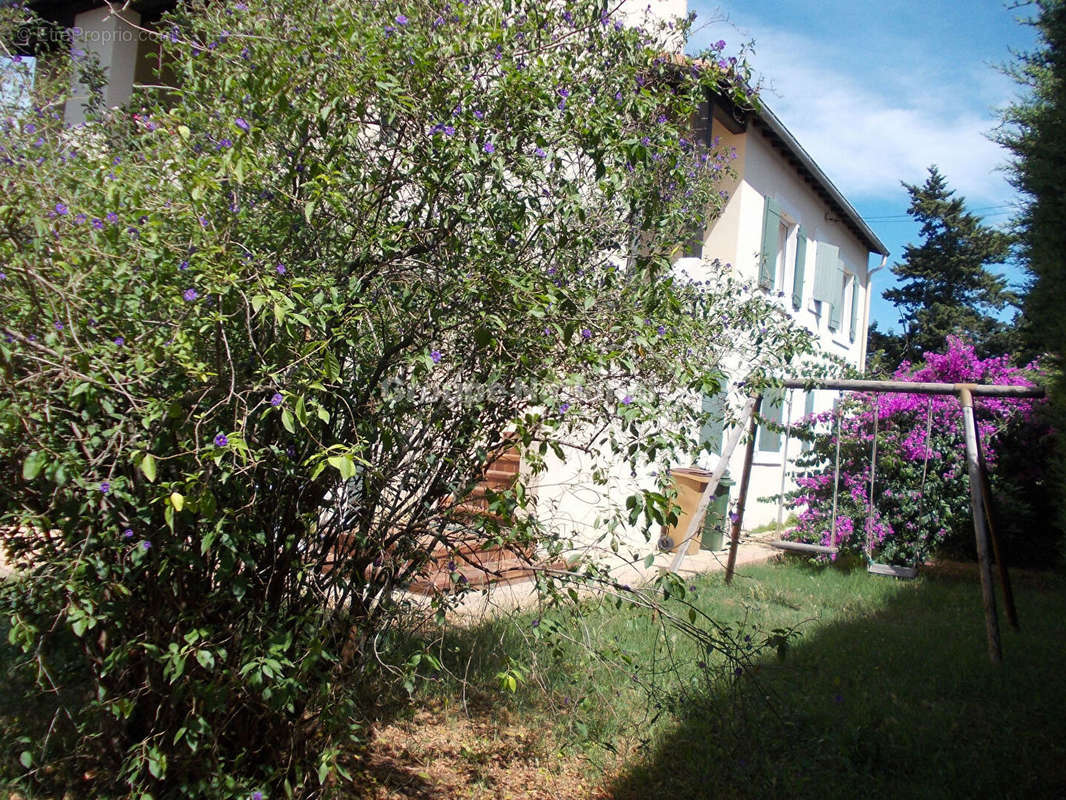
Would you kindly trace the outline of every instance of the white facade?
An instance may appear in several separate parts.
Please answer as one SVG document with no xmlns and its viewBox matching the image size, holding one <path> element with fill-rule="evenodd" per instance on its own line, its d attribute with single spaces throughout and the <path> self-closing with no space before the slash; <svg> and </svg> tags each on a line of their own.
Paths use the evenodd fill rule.
<svg viewBox="0 0 1066 800">
<path fill-rule="evenodd" d="M 710 139 L 737 152 L 733 164 L 737 177 L 728 188 L 731 195 L 720 217 L 709 228 L 703 244 L 703 257 L 731 263 L 742 279 L 774 296 L 796 322 L 816 335 L 821 349 L 860 370 L 864 367 L 868 323 L 872 253 L 883 263 L 885 248 L 768 109 L 741 121 L 719 109 L 708 126 Z M 744 525 L 748 528 L 766 525 L 778 520 L 778 502 L 761 500 L 792 488 L 792 462 L 800 453 L 803 442 L 785 435 L 759 430 Z M 780 404 L 764 404 L 764 413 L 785 425 L 830 408 L 836 394 L 824 391 L 809 393 L 796 390 L 785 393 Z M 730 474 L 739 478 L 744 454 L 738 449 L 731 459 Z"/>
<path fill-rule="evenodd" d="M 860 370 L 864 367 L 868 321 L 872 254 L 883 264 L 888 251 L 769 109 L 741 115 L 719 106 L 709 103 L 704 124 L 709 143 L 735 151 L 734 178 L 723 187 L 730 196 L 720 216 L 708 225 L 700 256 L 732 265 L 741 280 L 764 291 L 797 322 L 816 336 L 821 349 Z M 655 481 L 651 471 L 635 475 L 619 464 L 607 467 L 607 484 L 596 485 L 592 478 L 593 458 L 575 450 L 565 462 L 553 461 L 534 486 L 539 516 L 594 550 L 610 543 L 600 525 L 612 507 L 640 488 L 653 488 Z M 805 443 L 787 434 L 760 428 L 757 437 L 744 520 L 745 529 L 767 526 L 787 517 L 776 497 L 794 487 L 795 462 Z M 810 414 L 829 410 L 836 397 L 834 392 L 792 390 L 777 398 L 764 398 L 763 415 L 786 426 Z M 639 532 L 624 525 L 615 531 L 629 555 L 647 554 L 649 547 Z M 744 447 L 738 447 L 731 457 L 728 475 L 739 482 L 745 456 Z M 681 259 L 677 267 L 698 279 L 701 260 Z M 687 466 L 714 467 L 718 458 L 703 453 Z M 729 401 L 736 407 L 742 399 L 733 386 Z M 735 502 L 739 487 L 733 486 L 731 500 Z M 747 371 L 738 363 L 737 374 L 741 376 Z"/>
</svg>

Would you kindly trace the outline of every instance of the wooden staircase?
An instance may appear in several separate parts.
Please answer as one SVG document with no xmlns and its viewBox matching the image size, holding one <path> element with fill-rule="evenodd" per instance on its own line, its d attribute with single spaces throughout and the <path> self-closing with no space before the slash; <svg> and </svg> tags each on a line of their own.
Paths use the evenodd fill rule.
<svg viewBox="0 0 1066 800">
<path fill-rule="evenodd" d="M 534 574 L 533 564 L 534 548 L 522 545 L 485 545 L 474 539 L 447 544 L 438 544 L 422 572 L 408 587 L 410 591 L 421 594 L 432 594 L 456 588 L 513 582 L 528 578 Z M 467 518 L 476 525 L 476 518 L 490 516 L 503 528 L 508 527 L 508 521 L 496 513 L 488 511 L 488 493 L 507 490 L 515 484 L 520 471 L 520 455 L 517 448 L 509 448 L 487 465 L 483 478 L 469 495 L 456 505 L 455 510 L 461 518 Z"/>
</svg>

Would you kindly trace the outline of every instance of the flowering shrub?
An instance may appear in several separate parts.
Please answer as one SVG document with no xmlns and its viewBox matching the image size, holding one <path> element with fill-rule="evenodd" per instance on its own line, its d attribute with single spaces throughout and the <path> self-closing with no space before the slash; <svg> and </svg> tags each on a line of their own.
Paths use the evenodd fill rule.
<svg viewBox="0 0 1066 800">
<path fill-rule="evenodd" d="M 686 391 L 714 392 L 723 360 L 746 340 L 756 368 L 806 348 L 767 301 L 748 297 L 721 274 L 705 285 L 673 278 L 671 254 L 722 201 L 716 180 L 728 171 L 728 157 L 689 138 L 688 120 L 709 89 L 748 99 L 732 82 L 743 65 L 685 67 L 662 55 L 689 23 L 627 29 L 595 3 L 264 2 L 192 4 L 160 22 L 159 49 L 180 86 L 134 93 L 136 114 L 93 112 L 88 126 L 64 128 L 61 110 L 70 75 L 55 54 L 30 108 L 4 119 L 0 163 L 0 537 L 21 576 L 3 587 L 13 642 L 23 648 L 44 692 L 60 691 L 55 723 L 11 748 L 8 768 L 81 796 L 321 796 L 345 776 L 338 754 L 357 732 L 351 688 L 378 676 L 389 631 L 416 623 L 399 596 L 436 547 L 454 549 L 467 539 L 557 548 L 560 534 L 537 521 L 523 482 L 487 497 L 488 515 L 462 507 L 488 461 L 516 442 L 533 472 L 546 452 L 583 440 L 585 450 L 668 463 L 702 422 Z M 649 491 L 630 506 L 652 526 L 670 508 L 665 493 Z M 49 668 L 71 643 L 77 654 L 69 674 Z M 5 4 L 6 31 L 22 26 L 26 12 Z M 407 679 L 426 656 L 389 669 Z"/>
<path fill-rule="evenodd" d="M 813 436 L 813 447 L 802 464 L 808 471 L 796 480 L 800 488 L 789 500 L 798 513 L 798 525 L 791 534 L 794 539 L 864 553 L 878 562 L 914 565 L 944 543 L 964 541 L 973 534 L 961 409 L 955 395 L 855 394 L 842 400 L 840 434 L 840 465 L 835 530 L 832 517 L 837 438 L 832 410 L 808 421 L 808 433 Z M 923 365 L 901 364 L 894 376 L 895 381 L 1032 385 L 1029 375 L 1036 365 L 1023 370 L 1010 366 L 1007 356 L 978 359 L 971 344 L 950 336 L 946 353 L 926 353 Z M 1028 445 L 1037 431 L 1032 399 L 975 397 L 976 422 L 987 464 L 995 486 L 1004 482 L 995 472 L 1001 449 Z M 877 456 L 872 514 L 870 510 L 871 461 L 875 415 L 877 422 Z"/>
</svg>

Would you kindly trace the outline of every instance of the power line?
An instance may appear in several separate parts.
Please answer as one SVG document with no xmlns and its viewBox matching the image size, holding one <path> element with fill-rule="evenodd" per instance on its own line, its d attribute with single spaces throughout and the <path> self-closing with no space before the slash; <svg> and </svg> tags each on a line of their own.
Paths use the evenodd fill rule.
<svg viewBox="0 0 1066 800">
<path fill-rule="evenodd" d="M 903 214 L 899 215 L 894 215 L 874 217 L 863 217 L 864 221 L 869 222 L 877 222 L 901 220 L 911 218 L 910 214 Z M 1014 209 L 1018 207 L 1015 203 L 1007 203 L 1002 204 L 965 210 L 969 213 L 974 213 L 990 211 L 1007 208 Z M 1000 214 L 991 214 L 988 216 L 996 216 Z M 1006 212 L 999 212 L 1001 214 Z"/>
</svg>

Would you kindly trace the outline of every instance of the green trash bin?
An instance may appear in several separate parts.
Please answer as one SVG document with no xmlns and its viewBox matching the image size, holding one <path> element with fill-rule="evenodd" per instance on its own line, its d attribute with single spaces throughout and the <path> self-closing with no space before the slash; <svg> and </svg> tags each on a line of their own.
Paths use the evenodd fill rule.
<svg viewBox="0 0 1066 800">
<path fill-rule="evenodd" d="M 728 519 L 730 488 L 734 485 L 734 481 L 729 478 L 728 473 L 722 477 L 716 489 L 715 495 L 708 508 L 705 516 L 700 548 L 708 550 L 719 550 L 723 548 L 728 530 Z"/>
</svg>

